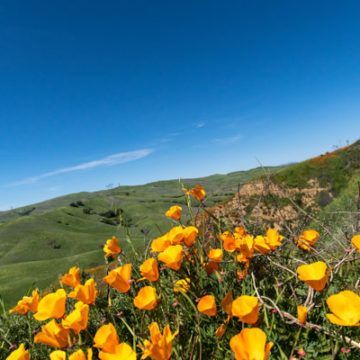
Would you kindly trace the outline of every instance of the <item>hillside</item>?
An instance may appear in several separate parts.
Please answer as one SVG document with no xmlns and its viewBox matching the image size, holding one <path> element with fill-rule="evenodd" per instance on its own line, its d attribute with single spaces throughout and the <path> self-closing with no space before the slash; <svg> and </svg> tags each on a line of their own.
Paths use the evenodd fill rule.
<svg viewBox="0 0 360 360">
<path fill-rule="evenodd" d="M 261 231 L 268 226 L 272 226 L 292 236 L 296 235 L 306 226 L 311 226 L 319 230 L 324 230 L 327 224 L 331 224 L 331 228 L 344 232 L 350 220 L 348 216 L 356 216 L 359 211 L 358 199 L 360 176 L 360 140 L 351 145 L 322 155 L 297 164 L 292 164 L 278 172 L 264 175 L 243 185 L 234 196 L 207 210 L 212 213 L 231 227 L 241 223 L 254 231 Z M 199 225 L 205 219 L 209 232 L 214 224 L 212 219 L 207 213 L 197 219 Z"/>
<path fill-rule="evenodd" d="M 0 213 L 0 293 L 6 304 L 13 304 L 34 282 L 41 288 L 45 287 L 71 266 L 77 265 L 84 269 L 103 264 L 102 243 L 114 234 L 119 237 L 122 247 L 126 247 L 124 228 L 119 225 L 120 216 L 129 229 L 132 240 L 136 247 L 142 247 L 144 242 L 157 236 L 168 229 L 171 223 L 163 214 L 173 204 L 185 204 L 184 194 L 178 180 L 156 182 L 139 186 L 123 186 L 108 190 L 89 193 L 84 192 L 65 196 L 17 209 Z M 206 189 L 208 195 L 207 206 L 212 206 L 233 196 L 241 185 L 268 172 L 278 172 L 283 167 L 259 168 L 247 171 L 230 173 L 226 175 L 215 175 L 202 178 L 182 180 L 186 187 L 190 187 L 200 182 Z"/>
</svg>

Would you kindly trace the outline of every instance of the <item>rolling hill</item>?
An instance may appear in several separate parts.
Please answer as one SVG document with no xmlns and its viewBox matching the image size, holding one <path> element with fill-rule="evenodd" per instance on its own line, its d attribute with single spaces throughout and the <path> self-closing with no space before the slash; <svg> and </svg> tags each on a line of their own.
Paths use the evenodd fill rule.
<svg viewBox="0 0 360 360">
<path fill-rule="evenodd" d="M 60 197 L 36 204 L 0 213 L 0 294 L 7 306 L 18 301 L 33 283 L 42 289 L 53 282 L 71 266 L 77 265 L 84 269 L 96 266 L 104 263 L 102 247 L 106 239 L 114 235 L 118 236 L 122 247 L 126 248 L 125 230 L 120 224 L 120 218 L 130 231 L 131 239 L 136 247 L 142 247 L 146 241 L 155 237 L 169 229 L 171 222 L 164 216 L 164 212 L 174 204 L 185 204 L 184 193 L 178 180 L 161 181 L 139 186 L 122 186 L 108 190 L 89 193 L 83 192 Z M 284 167 L 275 167 L 271 168 L 261 168 L 224 175 L 215 175 L 202 178 L 182 180 L 188 188 L 200 182 L 206 189 L 208 196 L 205 204 L 212 206 L 233 196 L 242 185 L 268 172 L 272 173 L 280 170 Z"/>
<path fill-rule="evenodd" d="M 11 305 L 24 294 L 33 283 L 42 289 L 52 283 L 71 266 L 77 265 L 83 269 L 95 267 L 104 263 L 102 247 L 106 239 L 114 235 L 118 237 L 123 248 L 127 248 L 125 224 L 130 233 L 131 240 L 136 248 L 142 248 L 148 241 L 170 229 L 171 221 L 164 216 L 164 212 L 173 204 L 187 205 L 178 179 L 151 183 L 139 186 L 123 186 L 107 190 L 89 193 L 84 192 L 65 196 L 17 209 L 0 213 L 0 294 L 4 299 L 7 306 Z M 208 195 L 206 202 L 209 211 L 231 227 L 243 224 L 254 233 L 261 233 L 268 225 L 282 230 L 284 235 L 291 237 L 310 226 L 321 231 L 329 243 L 335 235 L 348 237 L 348 233 L 359 230 L 360 201 L 358 196 L 360 177 L 360 140 L 349 146 L 299 163 L 276 167 L 258 168 L 251 170 L 182 181 L 187 188 L 199 183 L 203 185 Z M 205 213 L 201 213 L 197 217 L 198 225 L 205 219 L 209 231 L 214 224 L 212 218 Z"/>
</svg>

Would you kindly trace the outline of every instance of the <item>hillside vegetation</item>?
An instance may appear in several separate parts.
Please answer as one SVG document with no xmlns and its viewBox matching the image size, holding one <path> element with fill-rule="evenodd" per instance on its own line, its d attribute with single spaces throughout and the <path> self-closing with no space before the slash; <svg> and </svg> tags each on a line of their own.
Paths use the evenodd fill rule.
<svg viewBox="0 0 360 360">
<path fill-rule="evenodd" d="M 104 240 L 114 235 L 119 237 L 121 245 L 126 248 L 126 227 L 136 248 L 143 249 L 144 243 L 170 228 L 169 222 L 163 215 L 165 210 L 175 204 L 185 204 L 184 193 L 178 180 L 156 182 L 139 186 L 122 186 L 108 190 L 90 193 L 84 192 L 65 196 L 17 209 L 0 213 L 0 294 L 4 299 L 7 306 L 15 303 L 33 283 L 40 288 L 44 288 L 56 280 L 61 273 L 67 270 L 70 265 L 77 265 L 84 269 L 103 264 L 102 245 Z M 282 167 L 261 168 L 224 175 L 215 175 L 203 178 L 182 180 L 188 188 L 200 182 L 207 189 L 208 197 L 205 203 L 210 206 L 233 196 L 241 185 L 268 172 L 278 172 Z"/>
</svg>

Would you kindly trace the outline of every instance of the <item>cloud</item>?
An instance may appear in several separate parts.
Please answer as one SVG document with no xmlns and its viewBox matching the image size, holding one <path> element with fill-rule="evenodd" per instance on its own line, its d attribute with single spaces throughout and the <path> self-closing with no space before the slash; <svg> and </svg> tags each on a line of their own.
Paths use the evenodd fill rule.
<svg viewBox="0 0 360 360">
<path fill-rule="evenodd" d="M 201 128 L 205 126 L 205 123 L 204 122 L 201 122 L 196 124 L 195 125 L 196 128 Z"/>
<path fill-rule="evenodd" d="M 213 141 L 218 143 L 225 144 L 232 144 L 237 142 L 243 137 L 240 135 L 235 135 L 237 136 L 221 138 L 217 138 L 213 139 Z"/>
<path fill-rule="evenodd" d="M 71 167 L 63 168 L 49 172 L 36 176 L 27 178 L 14 183 L 10 184 L 10 186 L 15 186 L 35 183 L 41 179 L 53 176 L 60 174 L 83 170 L 94 168 L 102 166 L 113 166 L 115 165 L 133 161 L 143 158 L 147 156 L 154 151 L 151 149 L 144 149 L 128 152 L 119 153 L 110 155 L 101 159 L 88 162 Z"/>
</svg>

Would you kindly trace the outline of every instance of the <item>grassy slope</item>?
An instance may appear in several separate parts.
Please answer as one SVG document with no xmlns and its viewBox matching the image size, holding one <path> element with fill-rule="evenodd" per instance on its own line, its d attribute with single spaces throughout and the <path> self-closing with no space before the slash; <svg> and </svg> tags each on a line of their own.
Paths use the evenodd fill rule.
<svg viewBox="0 0 360 360">
<path fill-rule="evenodd" d="M 170 206 L 176 204 L 184 204 L 183 192 L 177 179 L 170 181 L 161 181 L 140 186 L 123 186 L 109 190 L 90 193 L 72 194 L 22 208 L 0 213 L 0 294 L 8 305 L 12 304 L 26 292 L 29 286 L 34 282 L 41 288 L 45 287 L 71 266 L 77 265 L 84 269 L 103 263 L 102 246 L 105 240 L 115 234 L 122 242 L 122 246 L 126 247 L 124 240 L 124 230 L 115 224 L 118 217 L 113 217 L 107 212 L 119 208 L 123 209 L 123 216 L 129 225 L 132 240 L 138 248 L 144 245 L 144 241 L 155 237 L 169 229 L 171 223 L 164 215 L 164 211 Z M 264 174 L 264 169 L 257 168 L 249 171 L 237 172 L 226 175 L 215 175 L 203 178 L 184 180 L 184 185 L 190 187 L 201 182 L 208 194 L 207 205 L 210 206 L 231 196 L 237 191 L 239 185 Z M 280 170 L 281 166 L 265 170 L 273 172 Z M 69 205 L 78 201 L 83 202 L 77 207 Z M 21 216 L 30 210 L 30 215 Z M 114 224 L 103 223 L 107 221 Z"/>
</svg>

